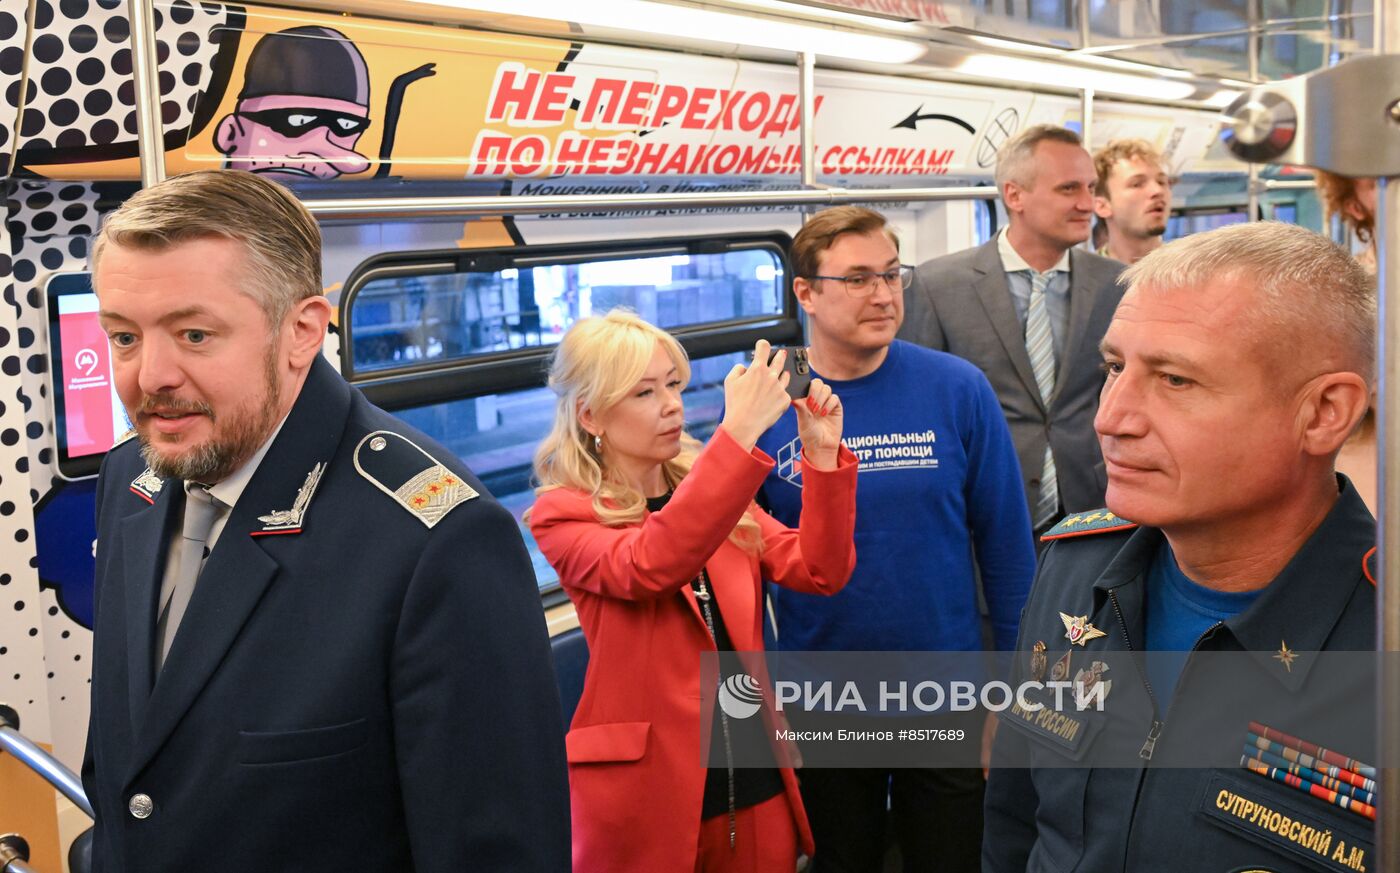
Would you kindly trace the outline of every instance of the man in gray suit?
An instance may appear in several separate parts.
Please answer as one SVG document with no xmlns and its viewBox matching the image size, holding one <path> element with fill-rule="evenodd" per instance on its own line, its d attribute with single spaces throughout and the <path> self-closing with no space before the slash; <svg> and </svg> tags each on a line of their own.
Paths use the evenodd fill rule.
<svg viewBox="0 0 1400 873">
<path fill-rule="evenodd" d="M 1123 264 L 1073 248 L 1090 237 L 1097 175 L 1093 161 L 1075 132 L 1050 125 L 1035 125 L 1008 141 L 999 153 L 995 173 L 1010 225 L 981 247 L 937 258 L 922 265 L 905 297 L 906 319 L 898 337 L 959 356 L 981 367 L 995 390 L 1013 436 L 1036 535 L 1049 528 L 1062 513 L 1102 507 L 1107 478 L 1092 425 L 1103 380 L 1098 346 L 1122 294 L 1116 282 Z"/>
</svg>

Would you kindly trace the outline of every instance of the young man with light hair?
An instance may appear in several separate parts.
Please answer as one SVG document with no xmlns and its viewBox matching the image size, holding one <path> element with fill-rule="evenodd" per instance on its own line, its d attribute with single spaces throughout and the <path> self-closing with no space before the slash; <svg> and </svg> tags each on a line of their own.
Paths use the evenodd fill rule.
<svg viewBox="0 0 1400 873">
<path fill-rule="evenodd" d="M 979 367 L 991 382 L 1013 436 L 1034 529 L 1039 534 L 1064 512 L 1100 506 L 1105 485 L 1102 460 L 1094 440 L 1092 422 L 1102 378 L 1096 348 L 1121 293 L 1116 283 L 1121 264 L 1075 248 L 1090 237 L 1096 176 L 1091 158 L 1073 130 L 1037 124 L 1006 142 L 998 155 L 995 176 L 1009 220 L 1008 226 L 980 247 L 936 258 L 922 265 L 905 297 L 906 317 L 900 338 L 962 357 Z"/>
<path fill-rule="evenodd" d="M 1066 678 L 1114 663 L 1102 713 L 1068 713 L 1059 720 L 1003 716 L 989 785 L 983 861 L 988 873 L 1058 870 L 1247 870 L 1358 869 L 1375 863 L 1371 822 L 1318 796 L 1249 771 L 1239 754 L 1259 721 L 1363 761 L 1374 751 L 1372 680 L 1352 661 L 1343 671 L 1314 667 L 1327 652 L 1372 652 L 1375 642 L 1375 591 L 1367 561 L 1375 543 L 1374 519 L 1350 482 L 1333 468 L 1339 450 L 1367 409 L 1375 350 L 1374 284 L 1354 259 L 1324 237 L 1293 225 L 1259 221 L 1178 239 L 1147 256 L 1123 274 L 1128 289 L 1100 346 L 1106 379 L 1095 424 L 1108 469 L 1107 509 L 1069 516 L 1052 529 L 1023 619 L 1011 681 L 1033 678 L 1042 664 L 1064 662 Z M 1110 763 L 1098 753 L 1118 749 Z"/>
<path fill-rule="evenodd" d="M 1098 179 L 1094 201 L 1094 212 L 1102 221 L 1107 231 L 1107 239 L 1097 254 L 1131 265 L 1161 245 L 1171 210 L 1172 186 L 1161 155 L 1150 143 L 1141 139 L 1120 139 L 1112 141 L 1093 155 Z"/>
</svg>

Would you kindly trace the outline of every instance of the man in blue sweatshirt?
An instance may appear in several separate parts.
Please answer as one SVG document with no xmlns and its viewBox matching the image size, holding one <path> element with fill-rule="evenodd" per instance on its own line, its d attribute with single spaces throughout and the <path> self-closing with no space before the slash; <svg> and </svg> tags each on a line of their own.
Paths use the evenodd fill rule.
<svg viewBox="0 0 1400 873">
<path fill-rule="evenodd" d="M 879 213 L 849 205 L 821 211 L 808 221 L 793 241 L 794 293 L 810 320 L 810 365 L 842 398 L 848 426 L 844 442 L 860 459 L 856 531 L 857 567 L 847 587 L 835 597 L 813 597 L 771 587 L 779 651 L 979 651 L 984 646 L 976 583 L 980 574 L 997 649 L 1012 649 L 1036 560 L 1016 452 L 994 391 L 978 368 L 952 355 L 894 340 L 903 317 L 903 293 L 914 271 L 900 264 L 897 239 Z M 980 769 L 804 769 L 801 774 L 803 795 L 817 846 L 815 873 L 882 870 L 888 807 L 907 870 L 978 871 L 984 782 Z M 801 455 L 794 414 L 789 412 L 757 444 L 778 462 L 762 489 L 761 499 L 779 521 L 795 526 L 801 509 Z"/>
</svg>

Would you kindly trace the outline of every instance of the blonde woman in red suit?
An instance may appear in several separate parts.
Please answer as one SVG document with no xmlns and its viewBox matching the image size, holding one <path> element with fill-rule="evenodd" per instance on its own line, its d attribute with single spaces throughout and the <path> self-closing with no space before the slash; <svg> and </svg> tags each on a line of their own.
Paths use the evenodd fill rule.
<svg viewBox="0 0 1400 873">
<path fill-rule="evenodd" d="M 605 317 L 580 320 L 564 337 L 554 357 L 549 383 L 559 397 L 554 428 L 537 453 L 538 499 L 528 517 L 534 536 L 576 606 L 591 656 L 583 692 L 567 740 L 572 809 L 574 869 L 588 873 L 703 871 L 792 873 L 799 847 L 810 854 L 811 838 L 786 749 L 773 746 L 763 717 L 733 718 L 701 708 L 701 652 L 717 650 L 762 651 L 761 578 L 812 593 L 834 594 L 845 584 L 854 565 L 856 458 L 841 445 L 842 407 L 829 387 L 814 379 L 809 399 L 797 403 L 803 449 L 804 511 L 797 531 L 777 523 L 752 502 L 773 461 L 754 444 L 789 406 L 781 351 L 769 364 L 769 343 L 758 342 L 753 366 L 736 365 L 725 380 L 725 418 L 705 448 L 683 431 L 682 392 L 690 375 L 687 357 L 675 339 L 629 312 L 615 310 Z M 702 720 L 712 718 L 712 735 L 774 757 L 770 768 L 727 767 L 724 742 L 710 744 L 721 765 L 707 770 L 700 761 Z"/>
</svg>

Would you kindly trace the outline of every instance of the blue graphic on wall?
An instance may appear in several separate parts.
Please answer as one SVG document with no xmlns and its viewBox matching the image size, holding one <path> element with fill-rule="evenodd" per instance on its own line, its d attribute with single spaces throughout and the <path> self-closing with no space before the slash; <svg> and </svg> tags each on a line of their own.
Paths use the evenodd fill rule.
<svg viewBox="0 0 1400 873">
<path fill-rule="evenodd" d="M 60 608 L 73 620 L 89 630 L 93 622 L 93 585 L 95 570 L 93 543 L 96 536 L 95 509 L 96 477 L 79 481 L 58 483 L 36 509 L 36 545 L 39 558 L 38 567 L 41 587 L 55 589 Z"/>
</svg>

